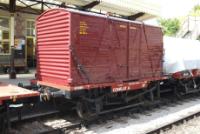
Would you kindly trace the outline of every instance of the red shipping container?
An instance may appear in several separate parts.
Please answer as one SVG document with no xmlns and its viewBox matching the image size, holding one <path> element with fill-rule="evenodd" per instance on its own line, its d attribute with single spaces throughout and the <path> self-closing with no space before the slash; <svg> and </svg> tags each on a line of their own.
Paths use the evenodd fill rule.
<svg viewBox="0 0 200 134">
<path fill-rule="evenodd" d="M 129 81 L 133 81 L 150 79 L 162 76 L 162 68 L 163 46 L 162 33 L 161 28 L 145 25 L 141 22 L 131 21 L 119 18 L 92 13 L 67 9 L 52 9 L 42 14 L 37 20 L 37 79 L 40 81 L 65 86 L 75 86 L 99 84 L 114 83 L 121 83 Z"/>
</svg>

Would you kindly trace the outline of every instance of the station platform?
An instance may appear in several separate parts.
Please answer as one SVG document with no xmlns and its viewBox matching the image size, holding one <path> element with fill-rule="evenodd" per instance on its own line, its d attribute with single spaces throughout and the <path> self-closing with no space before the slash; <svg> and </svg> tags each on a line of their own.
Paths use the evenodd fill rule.
<svg viewBox="0 0 200 134">
<path fill-rule="evenodd" d="M 9 84 L 18 85 L 18 83 L 23 83 L 25 85 L 29 85 L 30 84 L 30 80 L 35 78 L 35 70 L 32 71 L 31 69 L 32 72 L 31 72 L 27 74 L 18 74 L 16 75 L 16 79 L 9 79 L 9 74 L 1 74 L 0 77 L 0 82 L 9 83 Z"/>
</svg>

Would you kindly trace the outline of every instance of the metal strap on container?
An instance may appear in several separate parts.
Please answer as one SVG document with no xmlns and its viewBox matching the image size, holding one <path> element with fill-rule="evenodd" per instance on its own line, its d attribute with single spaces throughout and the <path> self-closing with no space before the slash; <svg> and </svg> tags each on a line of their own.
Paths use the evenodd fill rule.
<svg viewBox="0 0 200 134">
<path fill-rule="evenodd" d="M 85 80 L 86 78 L 87 82 L 88 84 L 90 80 L 88 75 L 87 74 L 83 65 L 81 64 L 80 63 L 76 55 L 76 53 L 73 47 L 72 48 L 72 44 L 70 47 L 73 60 L 75 64 L 75 66 L 76 66 L 81 77 Z"/>
<path fill-rule="evenodd" d="M 149 45 L 146 33 L 145 24 L 142 22 L 141 26 L 144 34 L 145 42 L 147 46 L 148 53 L 149 55 Z M 151 64 L 152 76 L 153 74 L 155 78 L 155 73 L 153 68 L 153 64 L 152 61 L 153 63 L 152 58 L 150 54 L 148 57 L 150 61 Z"/>
</svg>

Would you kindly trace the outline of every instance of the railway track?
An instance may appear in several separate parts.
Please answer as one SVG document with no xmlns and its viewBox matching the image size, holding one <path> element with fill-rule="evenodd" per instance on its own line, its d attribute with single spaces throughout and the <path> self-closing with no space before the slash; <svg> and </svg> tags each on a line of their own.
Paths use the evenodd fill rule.
<svg viewBox="0 0 200 134">
<path fill-rule="evenodd" d="M 73 119 L 74 120 L 70 121 L 73 117 L 67 116 L 61 117 L 61 118 L 66 120 L 66 122 L 60 121 L 62 123 L 57 122 L 53 123 L 47 121 L 49 123 L 44 123 L 45 121 L 42 123 L 39 124 L 46 126 L 49 126 L 49 129 L 45 129 L 45 128 L 39 132 L 36 133 L 41 134 L 63 134 L 67 132 L 65 131 L 72 131 L 83 128 L 81 127 L 84 126 L 88 126 L 97 122 L 102 122 L 112 118 L 108 118 L 113 112 L 117 112 L 116 114 L 119 116 L 121 116 L 121 114 L 126 113 L 125 110 L 125 109 L 129 109 L 133 110 L 132 107 L 135 107 L 143 104 L 134 104 L 132 105 L 126 106 L 109 110 L 103 111 L 98 117 L 85 121 L 87 120 L 80 120 L 79 118 Z M 27 122 L 23 124 L 27 124 L 31 129 L 31 124 L 35 124 L 33 123 L 30 123 L 30 127 L 27 123 Z M 52 117 L 49 116 L 45 116 L 47 117 L 47 119 Z M 33 118 L 29 121 L 32 122 L 34 119 L 34 118 Z M 35 119 L 36 121 L 37 117 L 35 117 Z M 15 123 L 19 123 L 21 122 L 17 122 Z M 32 127 L 35 128 L 35 126 Z M 25 133 L 27 132 L 22 132 Z M 58 118 L 60 118 L 59 116 Z M 57 120 L 56 118 L 55 120 Z M 28 121 L 30 120 L 26 120 Z"/>
<path fill-rule="evenodd" d="M 146 133 L 147 134 L 159 134 L 164 131 L 171 129 L 174 125 L 179 125 L 183 124 L 188 121 L 200 116 L 200 112 L 198 112 L 191 115 L 188 115 L 188 116 L 177 120 L 165 125 L 161 127 L 159 127 L 153 130 Z"/>
<path fill-rule="evenodd" d="M 74 129 L 78 129 L 76 128 L 80 129 L 82 125 L 80 121 L 79 123 L 73 124 L 60 128 L 49 130 L 42 132 L 38 133 L 41 134 L 61 134 L 65 133 L 65 131 L 73 130 Z"/>
<path fill-rule="evenodd" d="M 136 113 L 139 113 L 143 115 L 150 115 L 152 110 L 156 109 L 165 109 L 165 107 L 172 107 L 176 108 L 176 106 L 180 105 L 189 101 L 195 101 L 195 99 L 199 99 L 199 97 L 195 97 L 193 100 L 193 97 L 192 97 L 179 101 L 171 101 L 170 99 L 168 100 L 163 100 L 160 102 L 149 104 L 149 106 L 147 107 L 141 107 L 138 109 L 136 109 L 128 107 L 127 108 L 126 110 L 116 109 L 116 112 L 115 110 L 113 115 L 113 111 L 107 111 L 103 113 L 100 116 L 93 120 L 87 121 L 82 121 L 77 118 L 72 121 L 70 121 L 70 119 L 75 118 L 69 114 L 68 116 L 65 116 L 61 119 L 66 119 L 66 122 L 60 121 L 56 121 L 59 116 L 54 119 L 52 119 L 54 123 L 47 121 L 49 123 L 42 123 L 49 127 L 47 128 L 49 129 L 45 129 L 37 133 L 42 134 L 63 134 L 67 132 L 73 132 L 78 130 L 83 131 L 80 129 L 85 128 L 81 126 L 86 126 L 86 129 L 88 128 L 87 126 L 89 126 L 89 130 L 91 126 L 101 126 L 112 120 L 116 120 L 116 118 L 126 117 L 130 118 L 129 114 L 130 115 L 132 115 Z M 167 129 L 169 129 L 174 125 L 181 123 L 193 118 L 193 117 L 198 116 L 200 115 L 200 111 L 199 111 L 191 113 L 190 111 L 188 115 L 184 115 L 183 117 L 172 121 L 167 123 L 163 123 L 163 125 L 159 126 L 147 131 L 144 131 L 140 133 L 135 133 L 138 134 L 142 134 L 146 133 L 148 134 L 159 133 Z M 153 106 L 154 108 L 151 107 Z M 134 119 L 137 120 L 139 119 Z"/>
<path fill-rule="evenodd" d="M 64 133 L 64 131 L 70 130 L 78 128 L 81 128 L 82 123 L 77 120 L 72 121 L 68 121 L 71 120 L 66 118 L 70 116 L 64 116 L 60 113 L 56 115 L 55 114 L 37 117 L 26 120 L 15 122 L 12 123 L 13 128 L 9 131 L 9 133 L 14 134 L 19 134 L 17 133 L 24 134 L 28 133 L 31 134 L 59 134 Z M 67 121 L 65 122 L 61 121 L 64 119 Z"/>
<path fill-rule="evenodd" d="M 143 116 L 144 114 L 147 120 L 145 122 L 142 118 L 141 120 L 143 120 L 142 122 L 139 120 L 140 116 L 133 117 L 133 120 L 137 120 L 133 122 L 129 124 L 127 123 L 125 123 L 127 125 L 123 125 L 123 124 L 128 121 L 122 121 L 122 125 L 120 127 L 118 123 L 118 121 L 116 124 L 112 124 L 110 127 L 110 123 L 106 124 L 108 128 L 111 127 L 111 128 L 116 125 L 118 128 L 110 130 L 106 130 L 110 133 L 123 133 L 121 132 L 127 133 L 125 132 L 130 133 L 130 131 L 135 134 L 156 134 L 161 132 L 167 130 L 171 129 L 173 125 L 175 125 L 183 123 L 200 115 L 200 105 L 196 105 L 194 106 L 190 105 L 193 107 L 187 107 L 188 105 L 184 105 L 187 103 L 194 102 L 197 100 L 198 102 L 200 101 L 199 97 L 195 97 L 197 98 L 187 98 L 184 100 L 178 101 L 180 100 L 174 101 L 167 100 L 163 102 L 161 102 L 162 106 L 158 108 L 158 107 L 155 109 L 159 110 L 163 109 L 164 110 L 168 111 L 167 108 L 177 109 L 177 111 L 171 115 L 173 115 L 174 119 L 166 114 L 168 114 L 167 112 L 162 114 L 162 116 L 156 117 L 155 116 L 152 120 L 149 118 L 155 111 L 154 112 L 154 108 L 141 109 L 144 110 L 141 112 L 140 110 L 139 113 Z M 117 115 L 123 114 L 121 116 L 132 118 L 132 117 L 128 115 L 134 115 L 135 113 L 131 111 L 133 109 L 130 109 L 130 110 L 124 113 L 125 114 L 121 113 L 115 115 L 117 118 L 117 120 L 121 117 Z M 185 109 L 180 109 L 179 110 L 180 106 L 186 106 Z M 111 122 L 116 119 L 112 119 L 112 117 L 110 118 Z M 136 131 L 138 130 L 139 129 L 145 129 L 141 131 Z M 104 129 L 103 127 L 100 127 L 99 130 Z M 94 132 L 96 133 L 100 132 L 98 130 Z M 93 132 L 96 129 L 92 129 Z M 104 130 L 102 131 L 107 132 L 105 131 L 107 128 Z M 160 118 L 163 119 L 163 120 L 158 119 Z M 129 127 L 126 127 L 130 125 L 130 129 Z M 122 128 L 127 128 L 125 129 L 120 129 Z M 119 129 L 119 131 L 117 130 L 115 129 Z M 149 122 L 146 124 L 144 123 Z M 140 126 L 140 127 L 137 126 L 141 125 Z M 89 134 L 91 132 L 90 130 Z M 135 131 L 132 130 L 137 130 Z M 166 115 L 166 119 L 165 117 Z M 157 125 L 156 123 L 157 121 Z"/>
<path fill-rule="evenodd" d="M 143 103 L 137 103 L 139 104 L 134 104 L 122 107 L 117 108 L 110 110 L 106 110 L 100 113 L 99 116 L 96 117 L 92 119 L 88 120 L 80 120 L 75 123 L 70 124 L 62 126 L 61 124 L 61 127 L 58 126 L 54 129 L 44 131 L 39 133 L 40 134 L 65 134 L 67 130 L 69 133 L 70 129 L 72 131 L 79 129 L 83 128 L 82 127 L 82 126 L 86 126 L 86 127 L 91 125 L 92 124 L 98 124 L 98 122 L 102 122 L 101 123 L 108 121 L 106 120 L 112 120 L 113 118 L 113 116 L 110 116 L 114 114 L 113 113 L 117 114 L 114 116 L 122 116 L 126 114 L 128 112 L 126 111 L 127 109 L 129 113 L 131 111 L 133 112 L 137 110 L 137 111 L 139 110 L 137 106 L 141 106 L 145 104 Z M 150 104 L 150 103 L 148 104 L 149 106 L 156 105 L 160 104 L 160 101 L 155 101 L 155 102 Z"/>
</svg>

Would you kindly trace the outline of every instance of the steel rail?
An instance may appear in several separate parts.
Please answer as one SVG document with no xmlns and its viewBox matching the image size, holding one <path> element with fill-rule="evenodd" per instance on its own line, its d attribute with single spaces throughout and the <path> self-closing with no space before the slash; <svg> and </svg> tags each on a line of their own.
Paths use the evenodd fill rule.
<svg viewBox="0 0 200 134">
<path fill-rule="evenodd" d="M 58 128 L 54 129 L 41 132 L 38 134 L 64 134 L 65 132 L 63 131 L 67 130 L 79 128 L 80 129 L 82 125 L 82 124 L 80 121 L 79 123 L 71 124 L 71 125 L 60 128 Z"/>
<path fill-rule="evenodd" d="M 194 119 L 195 117 L 199 117 L 200 116 L 200 112 L 197 112 L 193 114 L 188 116 L 181 119 L 179 119 L 170 123 L 165 125 L 161 127 L 159 127 L 146 133 L 147 134 L 158 134 L 162 132 L 163 131 L 170 129 L 175 125 L 179 125 L 185 123 L 185 121 L 188 121 Z"/>
</svg>

